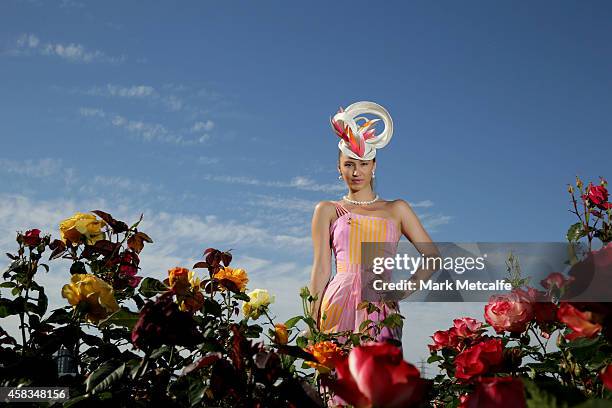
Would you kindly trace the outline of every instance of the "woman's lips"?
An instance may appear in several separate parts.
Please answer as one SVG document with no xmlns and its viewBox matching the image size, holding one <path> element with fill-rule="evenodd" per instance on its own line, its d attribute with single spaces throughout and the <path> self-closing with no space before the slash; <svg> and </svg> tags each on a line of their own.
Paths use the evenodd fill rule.
<svg viewBox="0 0 612 408">
<path fill-rule="evenodd" d="M 361 179 L 353 179 L 352 182 L 355 183 L 361 183 L 365 180 Z"/>
</svg>

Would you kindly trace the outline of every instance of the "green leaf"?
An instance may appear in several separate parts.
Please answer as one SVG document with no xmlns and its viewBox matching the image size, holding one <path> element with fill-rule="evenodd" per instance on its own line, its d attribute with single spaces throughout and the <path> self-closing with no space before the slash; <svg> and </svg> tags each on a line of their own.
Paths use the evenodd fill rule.
<svg viewBox="0 0 612 408">
<path fill-rule="evenodd" d="M 9 281 L 7 282 L 2 282 L 4 283 L 0 284 L 0 288 L 12 288 L 16 286 L 16 283 L 14 282 Z"/>
<path fill-rule="evenodd" d="M 191 406 L 194 406 L 200 403 L 204 395 L 206 387 L 206 383 L 199 378 L 194 376 L 189 377 L 189 387 L 188 394 Z"/>
<path fill-rule="evenodd" d="M 106 343 L 100 338 L 96 336 L 84 333 L 81 334 L 81 339 L 82 339 L 84 343 L 90 346 L 102 346 Z"/>
<path fill-rule="evenodd" d="M 371 319 L 368 319 L 362 322 L 361 323 L 359 327 L 359 328 L 360 333 L 362 331 L 367 327 L 373 322 Z"/>
<path fill-rule="evenodd" d="M 24 305 L 23 298 L 19 298 L 12 300 L 7 299 L 3 298 L 0 298 L 0 318 L 4 318 L 11 315 L 16 315 L 24 311 Z"/>
<path fill-rule="evenodd" d="M 403 326 L 402 317 L 401 315 L 397 313 L 393 313 L 385 318 L 381 323 L 384 326 L 390 328 L 402 327 Z"/>
<path fill-rule="evenodd" d="M 569 242 L 575 242 L 579 240 L 581 238 L 587 235 L 586 231 L 585 231 L 582 222 L 578 222 L 569 227 L 569 228 L 567 232 L 566 237 Z"/>
<path fill-rule="evenodd" d="M 108 389 L 112 384 L 120 380 L 123 376 L 125 371 L 126 363 L 123 363 L 118 367 L 105 376 L 101 373 L 95 380 L 97 380 L 97 383 L 90 382 L 88 378 L 87 385 L 87 392 L 92 392 L 90 393 L 95 394 Z M 105 369 L 104 373 L 108 372 Z"/>
<path fill-rule="evenodd" d="M 591 339 L 585 338 L 578 338 L 574 340 L 567 343 L 566 344 L 569 349 L 581 348 L 593 346 L 593 345 L 598 343 L 601 340 L 597 337 Z"/>
<path fill-rule="evenodd" d="M 154 278 L 146 277 L 141 283 L 139 289 L 139 293 L 143 295 L 146 299 L 154 296 L 160 293 L 166 292 L 169 288 L 162 282 Z"/>
<path fill-rule="evenodd" d="M 285 322 L 285 326 L 289 329 L 295 326 L 299 321 L 303 319 L 303 316 L 296 316 L 294 317 L 289 319 Z"/>
<path fill-rule="evenodd" d="M 154 350 L 151 354 L 150 359 L 155 360 L 171 350 L 171 347 L 166 345 L 164 345 Z"/>
<path fill-rule="evenodd" d="M 556 397 L 544 391 L 539 389 L 536 384 L 529 380 L 523 379 L 525 390 L 528 396 L 527 401 L 527 408 L 546 408 L 567 407 L 567 404 L 559 405 L 557 403 Z"/>
<path fill-rule="evenodd" d="M 110 326 L 112 324 L 119 326 L 125 327 L 132 330 L 139 318 L 139 314 L 131 311 L 124 307 L 121 307 L 121 309 L 110 316 L 102 322 L 101 322 L 99 326 L 101 328 Z"/>
<path fill-rule="evenodd" d="M 46 313 L 48 305 L 48 299 L 44 291 L 44 287 L 40 287 L 38 297 L 37 307 L 36 308 L 35 313 L 42 317 Z"/>
<path fill-rule="evenodd" d="M 233 293 L 234 298 L 240 300 L 247 302 L 250 301 L 250 297 L 246 294 L 242 292 L 236 292 L 238 293 Z"/>
<path fill-rule="evenodd" d="M 245 337 L 250 338 L 258 338 L 264 329 L 261 326 L 257 325 L 253 325 L 247 327 L 244 332 Z"/>
<path fill-rule="evenodd" d="M 65 309 L 61 308 L 62 309 L 57 309 L 53 311 L 49 317 L 44 320 L 44 323 L 53 323 L 62 324 L 66 323 L 70 320 L 71 316 Z"/>
<path fill-rule="evenodd" d="M 222 314 L 222 310 L 221 306 L 218 302 L 213 299 L 207 298 L 205 298 L 203 308 L 205 314 L 208 314 L 213 316 L 220 317 Z"/>
<path fill-rule="evenodd" d="M 427 363 L 431 363 L 439 361 L 445 359 L 442 356 L 435 354 L 433 355 L 432 355 L 427 359 Z"/>
<path fill-rule="evenodd" d="M 574 408 L 608 408 L 612 407 L 612 401 L 608 400 L 596 399 L 591 399 L 587 401 L 578 405 L 575 405 Z"/>
<path fill-rule="evenodd" d="M 90 374 L 86 381 L 86 392 L 90 393 L 97 386 L 103 381 L 112 373 L 117 369 L 116 363 L 114 362 L 107 361 L 100 366 Z"/>
<path fill-rule="evenodd" d="M 79 404 L 83 401 L 89 398 L 89 395 L 79 395 L 81 396 L 74 397 L 63 403 L 63 408 L 79 407 L 77 406 L 81 405 L 85 406 L 87 403 L 86 401 L 85 404 Z"/>
<path fill-rule="evenodd" d="M 298 336 L 296 339 L 296 345 L 301 348 L 303 348 L 307 347 L 308 343 L 308 341 L 306 337 Z"/>
</svg>

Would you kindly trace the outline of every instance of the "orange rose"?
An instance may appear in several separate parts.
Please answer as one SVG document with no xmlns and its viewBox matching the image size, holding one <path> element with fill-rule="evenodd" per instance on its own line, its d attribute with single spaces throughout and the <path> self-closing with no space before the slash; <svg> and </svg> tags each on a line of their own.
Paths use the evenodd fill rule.
<svg viewBox="0 0 612 408">
<path fill-rule="evenodd" d="M 249 280 L 246 273 L 245 269 L 235 269 L 227 266 L 217 272 L 213 277 L 219 281 L 225 280 L 233 283 L 238 291 L 244 292 L 247 284 Z M 223 286 L 223 282 L 220 282 L 222 290 L 229 289 Z"/>
<path fill-rule="evenodd" d="M 330 372 L 343 357 L 343 351 L 334 343 L 330 341 L 324 341 L 308 346 L 305 350 L 313 355 L 317 361 L 317 362 L 307 361 L 306 364 L 318 370 L 319 372 L 324 373 Z"/>
<path fill-rule="evenodd" d="M 189 275 L 190 271 L 188 269 L 180 267 L 175 267 L 168 270 L 168 282 L 169 286 L 173 288 L 178 285 L 180 287 L 189 286 Z"/>
<path fill-rule="evenodd" d="M 288 330 L 285 324 L 280 323 L 276 323 L 275 326 L 274 340 L 277 344 L 282 345 L 286 345 L 288 341 Z"/>
<path fill-rule="evenodd" d="M 602 329 L 601 324 L 593 322 L 593 313 L 586 311 L 582 312 L 570 304 L 568 303 L 562 303 L 557 310 L 557 317 L 559 321 L 567 325 L 573 332 L 564 337 L 568 340 L 572 340 L 583 337 L 592 338 L 596 336 Z"/>
</svg>

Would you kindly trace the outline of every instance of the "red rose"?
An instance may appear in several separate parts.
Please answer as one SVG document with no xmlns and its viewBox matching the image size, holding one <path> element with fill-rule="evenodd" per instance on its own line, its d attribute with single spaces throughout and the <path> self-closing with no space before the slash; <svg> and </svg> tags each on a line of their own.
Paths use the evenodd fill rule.
<svg viewBox="0 0 612 408">
<path fill-rule="evenodd" d="M 448 330 L 444 331 L 436 331 L 433 336 L 431 336 L 434 341 L 434 345 L 428 345 L 431 352 L 446 348 L 455 349 L 459 349 L 459 338 L 457 334 L 457 329 L 454 327 Z"/>
<path fill-rule="evenodd" d="M 604 368 L 601 372 L 600 374 L 600 378 L 607 389 L 612 390 L 612 364 L 610 364 Z"/>
<path fill-rule="evenodd" d="M 333 380 L 326 378 L 325 382 L 335 394 L 347 402 L 357 407 L 407 407 L 420 405 L 425 398 L 429 384 L 427 380 L 421 379 L 417 368 L 403 360 L 401 349 L 388 343 L 376 343 L 372 342 L 353 348 L 348 357 L 336 365 L 337 379 Z"/>
<path fill-rule="evenodd" d="M 538 302 L 534 304 L 535 315 L 535 319 L 538 324 L 545 324 L 552 323 L 556 321 L 556 316 L 557 308 L 555 304 L 551 302 Z"/>
<path fill-rule="evenodd" d="M 586 195 L 582 195 L 583 200 L 588 200 L 591 204 L 596 206 L 602 209 L 606 209 L 609 208 L 607 201 L 608 199 L 608 191 L 604 185 L 593 186 L 592 184 L 589 184 Z"/>
<path fill-rule="evenodd" d="M 573 340 L 577 338 L 585 337 L 590 338 L 594 337 L 602 330 L 602 326 L 598 323 L 593 322 L 593 313 L 588 311 L 581 312 L 569 303 L 562 303 L 557 311 L 557 317 L 559 321 L 567 325 L 572 331 L 571 333 L 565 336 L 567 340 Z"/>
<path fill-rule="evenodd" d="M 490 378 L 481 378 L 473 392 L 467 395 L 462 396 L 459 408 L 522 408 L 526 407 L 526 402 L 524 388 L 523 384 L 520 378 L 512 377 L 492 377 Z"/>
<path fill-rule="evenodd" d="M 503 359 L 502 344 L 501 339 L 491 339 L 476 344 L 461 352 L 455 359 L 455 377 L 458 378 L 468 380 L 475 376 L 484 374 L 495 368 L 496 366 L 500 365 Z"/>
<path fill-rule="evenodd" d="M 553 272 L 548 275 L 545 279 L 541 281 L 541 285 L 545 288 L 551 290 L 555 287 L 561 289 L 574 280 L 574 277 L 570 276 L 568 277 L 558 272 Z"/>
<path fill-rule="evenodd" d="M 529 322 L 534 318 L 533 301 L 532 296 L 528 293 L 519 289 L 515 289 L 510 294 L 492 296 L 485 308 L 484 316 L 486 321 L 499 333 L 506 331 L 513 333 L 521 333 L 525 331 Z"/>
<path fill-rule="evenodd" d="M 32 229 L 27 231 L 26 231 L 24 235 L 23 236 L 23 241 L 27 247 L 34 247 L 38 246 L 41 242 L 42 240 L 39 235 L 41 231 L 38 229 Z"/>
</svg>

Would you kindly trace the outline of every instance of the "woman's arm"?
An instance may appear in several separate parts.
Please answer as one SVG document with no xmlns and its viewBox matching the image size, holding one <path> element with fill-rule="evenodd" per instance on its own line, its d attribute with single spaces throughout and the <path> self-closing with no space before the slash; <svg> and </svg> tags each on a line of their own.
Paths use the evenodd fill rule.
<svg viewBox="0 0 612 408">
<path fill-rule="evenodd" d="M 396 210 L 401 220 L 401 229 L 402 233 L 415 247 L 425 258 L 435 258 L 440 257 L 440 253 L 437 247 L 432 241 L 429 235 L 422 225 L 420 221 L 408 203 L 403 200 L 395 200 L 395 206 Z M 418 287 L 420 281 L 427 281 L 436 270 L 435 269 L 419 268 L 410 280 L 416 282 Z M 413 291 L 408 291 L 405 295 L 409 295 Z"/>
<path fill-rule="evenodd" d="M 312 296 L 317 296 L 317 300 L 312 303 L 311 316 L 316 320 L 318 325 L 318 313 L 324 290 L 329 280 L 331 273 L 331 259 L 330 236 L 329 230 L 331 221 L 335 212 L 333 203 L 329 202 L 319 202 L 315 208 L 312 220 L 313 261 L 309 290 Z"/>
</svg>

